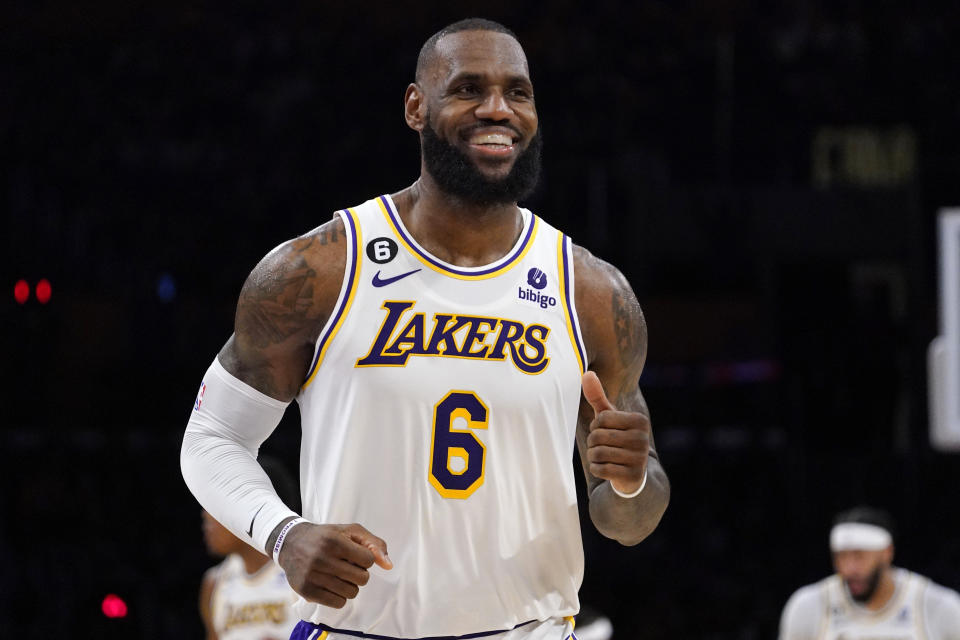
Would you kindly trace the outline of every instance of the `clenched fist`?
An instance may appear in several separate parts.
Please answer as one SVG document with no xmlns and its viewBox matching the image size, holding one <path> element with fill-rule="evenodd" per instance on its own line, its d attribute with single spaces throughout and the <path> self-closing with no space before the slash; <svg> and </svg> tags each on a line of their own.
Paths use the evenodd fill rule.
<svg viewBox="0 0 960 640">
<path fill-rule="evenodd" d="M 387 544 L 358 524 L 340 525 L 322 525 L 303 523 L 290 529 L 279 555 L 278 562 L 285 572 L 290 586 L 307 600 L 335 608 L 342 608 L 348 600 L 357 596 L 361 587 L 367 584 L 370 576 L 368 569 L 375 563 L 384 569 L 391 569 L 393 565 L 387 554 Z"/>
</svg>

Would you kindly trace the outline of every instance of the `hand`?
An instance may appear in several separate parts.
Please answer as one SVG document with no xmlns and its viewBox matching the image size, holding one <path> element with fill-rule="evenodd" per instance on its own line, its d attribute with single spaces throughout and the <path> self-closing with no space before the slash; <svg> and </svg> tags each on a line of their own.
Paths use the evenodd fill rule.
<svg viewBox="0 0 960 640">
<path fill-rule="evenodd" d="M 305 522 L 290 529 L 277 560 L 285 572 L 290 586 L 307 600 L 338 609 L 343 607 L 349 599 L 356 597 L 361 587 L 368 583 L 369 577 L 368 569 L 375 563 L 387 571 L 393 567 L 384 541 L 358 524 L 342 525 L 319 525 Z"/>
<path fill-rule="evenodd" d="M 640 488 L 646 468 L 650 446 L 650 420 L 643 413 L 619 411 L 608 400 L 599 378 L 593 371 L 587 371 L 582 378 L 583 395 L 596 413 L 590 424 L 587 442 L 587 458 L 590 464 L 589 472 L 595 477 L 608 480 L 618 492 L 629 494 Z"/>
</svg>

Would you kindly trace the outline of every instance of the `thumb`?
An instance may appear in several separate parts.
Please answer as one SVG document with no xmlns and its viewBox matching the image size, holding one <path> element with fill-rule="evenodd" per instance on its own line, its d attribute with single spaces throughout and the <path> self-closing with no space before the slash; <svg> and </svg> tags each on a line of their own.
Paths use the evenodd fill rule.
<svg viewBox="0 0 960 640">
<path fill-rule="evenodd" d="M 591 371 L 587 371 L 582 378 L 582 388 L 584 396 L 597 414 L 605 410 L 615 410 L 615 408 L 608 399 L 605 393 L 601 382 L 595 372 Z"/>
<path fill-rule="evenodd" d="M 353 541 L 369 550 L 374 556 L 375 563 L 382 568 L 388 570 L 393 568 L 393 564 L 387 552 L 387 546 L 384 540 L 374 535 L 362 527 L 358 527 L 350 532 L 350 537 Z"/>
</svg>

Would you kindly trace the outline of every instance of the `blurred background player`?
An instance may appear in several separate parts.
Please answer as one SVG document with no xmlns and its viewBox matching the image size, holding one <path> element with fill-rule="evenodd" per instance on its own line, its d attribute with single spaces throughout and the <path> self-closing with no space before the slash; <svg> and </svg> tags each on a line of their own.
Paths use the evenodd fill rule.
<svg viewBox="0 0 960 640">
<path fill-rule="evenodd" d="M 580 611 L 576 616 L 575 637 L 579 640 L 610 640 L 613 635 L 613 625 L 611 619 L 602 612 L 595 608 L 589 605 L 581 603 L 581 607 Z"/>
<path fill-rule="evenodd" d="M 894 547 L 892 518 L 885 511 L 863 506 L 838 514 L 830 534 L 830 547 L 836 574 L 796 591 L 786 604 L 781 619 L 780 640 L 960 640 L 960 595 L 916 573 L 892 566 Z"/>
<path fill-rule="evenodd" d="M 226 557 L 221 563 L 207 570 L 201 585 L 199 605 L 208 640 L 286 640 L 298 620 L 290 609 L 297 596 L 288 585 L 284 571 L 260 551 L 235 536 L 205 511 L 202 511 L 203 533 L 207 548 L 213 554 Z M 289 505 L 299 505 L 297 485 L 279 461 L 273 458 L 261 457 L 259 461 L 280 497 Z"/>
</svg>

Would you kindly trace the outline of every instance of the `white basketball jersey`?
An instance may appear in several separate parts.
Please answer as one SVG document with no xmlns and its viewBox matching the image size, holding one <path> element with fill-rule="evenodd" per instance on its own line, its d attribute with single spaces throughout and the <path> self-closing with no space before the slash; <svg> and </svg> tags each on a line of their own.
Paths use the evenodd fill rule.
<svg viewBox="0 0 960 640">
<path fill-rule="evenodd" d="M 929 637 L 924 628 L 924 617 L 922 598 L 930 581 L 925 577 L 902 569 L 894 569 L 896 591 L 890 602 L 880 611 L 872 611 L 856 604 L 848 594 L 840 577 L 835 574 L 821 582 L 827 613 L 822 637 L 826 640 L 925 640 Z"/>
<path fill-rule="evenodd" d="M 297 597 L 288 584 L 285 574 L 275 563 L 269 562 L 253 575 L 247 575 L 242 559 L 236 555 L 230 555 L 218 566 L 213 590 L 211 596 L 211 618 L 219 640 L 287 640 L 298 620 L 291 609 Z"/>
<path fill-rule="evenodd" d="M 301 483 L 305 518 L 320 523 L 358 523 L 386 541 L 394 567 L 390 572 L 373 566 L 369 583 L 340 610 L 300 601 L 295 611 L 304 619 L 336 629 L 401 638 L 454 635 L 506 629 L 527 621 L 576 614 L 583 571 L 583 556 L 572 464 L 584 353 L 575 311 L 570 239 L 529 212 L 522 209 L 524 228 L 517 243 L 502 259 L 484 267 L 464 268 L 445 263 L 421 248 L 404 227 L 390 198 L 382 196 L 340 213 L 347 231 L 347 267 L 338 304 L 317 342 L 314 365 L 298 399 L 302 415 Z"/>
</svg>

